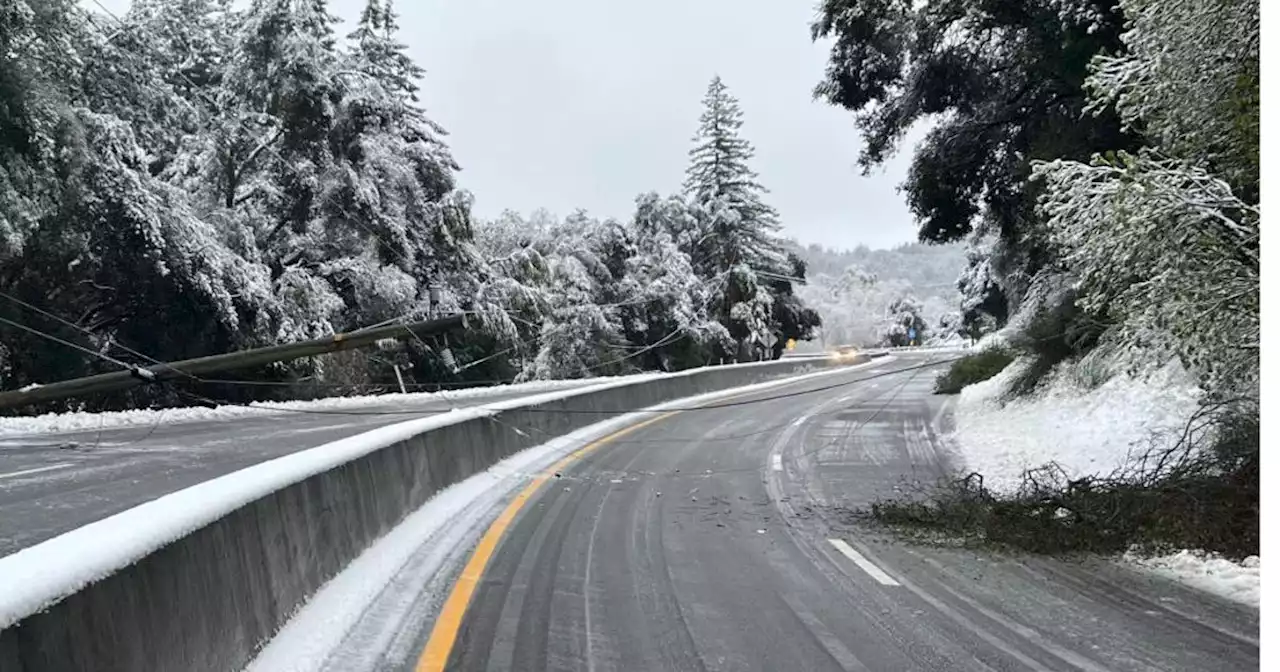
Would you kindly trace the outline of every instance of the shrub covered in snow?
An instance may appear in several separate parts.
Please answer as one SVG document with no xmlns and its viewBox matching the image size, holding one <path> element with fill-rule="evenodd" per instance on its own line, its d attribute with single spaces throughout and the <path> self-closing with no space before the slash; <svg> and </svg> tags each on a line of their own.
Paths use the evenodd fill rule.
<svg viewBox="0 0 1280 672">
<path fill-rule="evenodd" d="M 941 394 L 959 394 L 965 387 L 988 380 L 1001 372 L 1014 361 L 1015 356 L 1011 351 L 1001 348 L 987 348 L 971 355 L 967 355 L 952 363 L 948 371 L 939 376 L 935 382 L 935 392 Z"/>
</svg>

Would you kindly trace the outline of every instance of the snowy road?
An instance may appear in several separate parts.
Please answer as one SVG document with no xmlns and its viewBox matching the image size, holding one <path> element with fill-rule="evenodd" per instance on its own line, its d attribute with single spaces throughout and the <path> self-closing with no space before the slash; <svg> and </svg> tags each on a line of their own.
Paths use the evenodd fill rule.
<svg viewBox="0 0 1280 672">
<path fill-rule="evenodd" d="M 430 503 L 387 548 L 376 547 L 322 592 L 266 651 L 260 669 L 335 670 L 453 669 L 464 670 L 1155 670 L 1258 669 L 1258 612 L 1103 559 L 1065 561 L 905 543 L 859 525 L 848 513 L 909 480 L 929 481 L 946 469 L 951 452 L 941 436 L 948 418 L 940 398 L 929 394 L 934 371 L 916 368 L 936 355 L 895 353 L 897 357 L 828 377 L 739 396 L 728 406 L 658 416 L 611 440 L 598 439 L 547 473 L 547 465 L 588 440 L 521 461 Z M 849 384 L 758 404 L 752 401 L 833 384 Z M 525 487 L 540 472 L 546 483 Z"/>
<path fill-rule="evenodd" d="M 291 412 L 255 414 L 204 421 L 177 421 L 181 412 L 160 413 L 153 423 L 97 430 L 11 436 L 0 434 L 0 538 L 0 557 L 160 496 L 260 462 L 415 417 L 535 394 L 541 389 L 535 386 L 510 392 L 495 387 L 490 394 L 470 390 L 465 394 L 428 395 L 386 403 L 364 404 L 319 413 Z M 558 389 L 575 386 L 560 383 Z"/>
</svg>

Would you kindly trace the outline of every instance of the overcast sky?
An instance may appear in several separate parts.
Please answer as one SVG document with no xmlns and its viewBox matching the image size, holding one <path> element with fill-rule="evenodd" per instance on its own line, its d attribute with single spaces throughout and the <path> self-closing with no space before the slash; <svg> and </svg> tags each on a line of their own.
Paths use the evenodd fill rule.
<svg viewBox="0 0 1280 672">
<path fill-rule="evenodd" d="M 400 0 L 402 37 L 414 58 L 427 70 L 422 98 L 431 116 L 450 131 L 449 142 L 462 169 L 460 185 L 476 194 L 476 215 L 491 218 L 507 208 L 526 213 L 542 206 L 562 216 L 582 207 L 597 217 L 628 217 L 638 193 L 652 190 L 667 194 L 679 189 L 706 85 L 717 72 L 741 103 L 745 120 L 742 132 L 756 147 L 755 167 L 781 216 L 786 236 L 836 247 L 886 247 L 914 239 L 914 227 L 897 187 L 906 174 L 907 151 L 867 178 L 855 166 L 860 140 L 847 112 L 813 100 L 811 92 L 824 70 L 826 49 L 808 38 L 815 0 L 655 0 L 627 3 L 586 0 Z M 366 0 L 330 0 L 331 11 L 347 21 L 354 20 Z M 130 0 L 100 0 L 114 12 L 123 12 Z"/>
</svg>

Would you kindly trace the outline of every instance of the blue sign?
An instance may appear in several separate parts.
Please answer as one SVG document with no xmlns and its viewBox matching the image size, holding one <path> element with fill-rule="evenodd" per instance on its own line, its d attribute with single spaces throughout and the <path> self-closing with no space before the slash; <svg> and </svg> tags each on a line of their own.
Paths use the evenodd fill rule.
<svg viewBox="0 0 1280 672">
<path fill-rule="evenodd" d="M 908 329 L 908 338 L 912 340 L 916 339 L 916 330 L 913 326 Z"/>
</svg>

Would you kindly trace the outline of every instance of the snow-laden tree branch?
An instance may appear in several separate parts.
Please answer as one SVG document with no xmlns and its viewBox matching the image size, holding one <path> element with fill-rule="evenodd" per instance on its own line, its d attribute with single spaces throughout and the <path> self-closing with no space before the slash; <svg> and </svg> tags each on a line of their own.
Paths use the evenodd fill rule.
<svg viewBox="0 0 1280 672">
<path fill-rule="evenodd" d="M 1255 392 L 1258 379 L 1257 352 L 1249 347 L 1258 342 L 1260 325 L 1258 236 L 1259 209 L 1240 200 L 1225 181 L 1209 174 L 1203 169 L 1145 151 L 1135 155 L 1119 154 L 1113 162 L 1100 158 L 1089 164 L 1064 160 L 1037 164 L 1034 175 L 1045 184 L 1040 206 L 1067 266 L 1079 274 L 1082 303 L 1088 308 L 1107 311 L 1122 322 L 1124 333 L 1136 343 L 1154 330 L 1169 332 L 1182 359 L 1202 375 L 1206 389 L 1226 395 Z"/>
</svg>

